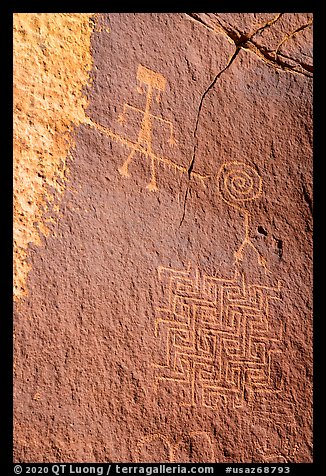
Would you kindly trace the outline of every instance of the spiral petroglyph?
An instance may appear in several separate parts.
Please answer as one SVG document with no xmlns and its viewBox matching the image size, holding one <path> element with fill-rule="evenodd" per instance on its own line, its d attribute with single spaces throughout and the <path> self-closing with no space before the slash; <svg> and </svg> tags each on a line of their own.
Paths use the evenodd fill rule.
<svg viewBox="0 0 326 476">
<path fill-rule="evenodd" d="M 218 175 L 218 184 L 222 199 L 230 205 L 239 209 L 248 201 L 254 200 L 261 195 L 262 187 L 262 180 L 258 173 L 250 166 L 241 162 L 230 162 L 222 165 Z"/>
<path fill-rule="evenodd" d="M 243 162 L 230 162 L 222 165 L 219 171 L 218 178 L 218 184 L 221 197 L 224 202 L 240 211 L 244 218 L 244 238 L 239 248 L 234 254 L 236 262 L 242 261 L 245 247 L 251 247 L 258 255 L 259 264 L 264 267 L 266 273 L 267 270 L 266 260 L 251 241 L 249 225 L 250 214 L 245 208 L 246 203 L 254 200 L 261 196 L 262 188 L 262 179 L 256 170 L 252 167 Z"/>
</svg>

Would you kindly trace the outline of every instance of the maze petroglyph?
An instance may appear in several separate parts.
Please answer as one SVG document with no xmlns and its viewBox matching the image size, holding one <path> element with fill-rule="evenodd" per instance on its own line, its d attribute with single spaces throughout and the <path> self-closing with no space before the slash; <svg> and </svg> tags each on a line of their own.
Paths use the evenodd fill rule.
<svg viewBox="0 0 326 476">
<path fill-rule="evenodd" d="M 279 372 L 283 326 L 282 317 L 274 310 L 274 304 L 281 300 L 281 282 L 274 286 L 248 283 L 245 274 L 235 269 L 233 277 L 223 278 L 201 274 L 198 269 L 194 269 L 190 263 L 185 271 L 159 267 L 158 276 L 163 285 L 163 299 L 166 303 L 157 309 L 157 316 L 155 322 L 155 336 L 160 338 L 166 354 L 165 363 L 155 363 L 155 386 L 157 393 L 164 382 L 179 386 L 182 390 L 185 396 L 182 406 L 194 406 L 199 405 L 212 408 L 231 401 L 234 407 L 241 407 L 246 401 L 250 404 L 255 393 L 281 392 L 283 382 Z"/>
<path fill-rule="evenodd" d="M 176 163 L 169 158 L 160 156 L 155 153 L 153 149 L 153 121 L 159 121 L 168 126 L 169 130 L 169 138 L 168 143 L 175 146 L 176 142 L 174 137 L 173 126 L 172 122 L 151 112 L 152 105 L 154 98 L 159 103 L 161 99 L 161 95 L 164 91 L 166 87 L 166 80 L 164 76 L 140 64 L 137 71 L 137 80 L 139 83 L 136 90 L 141 94 L 146 93 L 146 102 L 143 110 L 128 103 L 124 104 L 123 109 L 118 118 L 119 124 L 125 124 L 128 114 L 132 111 L 142 116 L 137 142 L 134 142 L 104 126 L 95 122 L 91 118 L 87 118 L 86 123 L 92 127 L 96 128 L 103 133 L 113 139 L 125 145 L 131 150 L 127 158 L 118 169 L 120 174 L 125 177 L 130 177 L 129 166 L 137 153 L 145 158 L 150 160 L 151 172 L 151 179 L 146 188 L 151 191 L 158 190 L 156 174 L 156 164 L 162 165 L 183 174 L 188 174 L 188 168 Z M 205 180 L 207 176 L 194 172 L 191 175 L 205 187 Z"/>
</svg>

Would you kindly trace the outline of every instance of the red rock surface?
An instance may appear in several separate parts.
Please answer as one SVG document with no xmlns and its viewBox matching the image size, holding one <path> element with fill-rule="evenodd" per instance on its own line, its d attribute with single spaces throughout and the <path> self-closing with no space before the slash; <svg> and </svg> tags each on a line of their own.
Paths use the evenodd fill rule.
<svg viewBox="0 0 326 476">
<path fill-rule="evenodd" d="M 31 269 L 27 282 L 28 294 L 15 304 L 15 461 L 51 462 L 157 462 L 312 462 L 312 107 L 311 14 L 272 14 L 101 14 L 91 40 L 92 68 L 85 122 L 75 129 L 75 144 L 68 162 L 70 173 L 61 204 L 62 213 L 51 226 L 53 234 L 42 238 L 42 246 L 30 245 L 28 255 Z"/>
</svg>

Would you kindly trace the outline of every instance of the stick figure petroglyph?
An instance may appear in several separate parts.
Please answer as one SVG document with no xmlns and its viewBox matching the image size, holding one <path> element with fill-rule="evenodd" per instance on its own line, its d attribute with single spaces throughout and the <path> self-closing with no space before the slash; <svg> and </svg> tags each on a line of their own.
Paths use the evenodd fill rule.
<svg viewBox="0 0 326 476">
<path fill-rule="evenodd" d="M 250 215 L 248 211 L 244 208 L 247 202 L 255 200 L 261 196 L 262 190 L 262 179 L 256 170 L 252 167 L 242 162 L 230 162 L 222 165 L 218 174 L 218 184 L 221 197 L 224 202 L 240 211 L 244 217 L 244 238 L 241 245 L 234 254 L 237 263 L 243 260 L 243 256 L 245 247 L 251 247 L 258 256 L 259 264 L 264 267 L 265 272 L 267 272 L 267 264 L 265 259 L 252 242 L 249 235 L 249 225 Z"/>
<path fill-rule="evenodd" d="M 146 187 L 152 191 L 157 190 L 155 167 L 155 156 L 152 149 L 152 121 L 157 120 L 168 124 L 170 131 L 169 143 L 174 146 L 175 142 L 173 134 L 173 126 L 171 122 L 159 116 L 155 115 L 150 112 L 154 95 L 156 92 L 156 101 L 160 102 L 161 94 L 165 89 L 166 85 L 166 80 L 164 76 L 149 69 L 139 64 L 137 74 L 137 79 L 141 85 L 137 87 L 137 91 L 141 94 L 145 91 L 142 86 L 147 86 L 146 102 L 144 110 L 138 108 L 127 103 L 124 104 L 123 112 L 119 117 L 120 123 L 124 123 L 126 119 L 126 110 L 129 109 L 139 112 L 143 115 L 137 142 L 132 149 L 127 159 L 118 170 L 124 176 L 129 176 L 128 167 L 136 152 L 138 152 L 150 158 L 151 162 L 151 172 L 152 174 L 151 181 Z"/>
<path fill-rule="evenodd" d="M 172 146 L 176 144 L 172 122 L 151 112 L 154 99 L 159 103 L 161 99 L 161 95 L 165 90 L 167 81 L 165 77 L 160 73 L 154 71 L 140 64 L 137 70 L 137 80 L 139 83 L 136 90 L 141 94 L 146 94 L 146 102 L 143 110 L 128 103 L 124 104 L 122 112 L 118 117 L 119 124 L 125 124 L 127 120 L 128 112 L 133 111 L 142 115 L 137 141 L 135 142 L 103 125 L 96 122 L 87 116 L 85 123 L 101 132 L 115 141 L 127 147 L 131 150 L 126 160 L 118 169 L 119 173 L 125 177 L 130 177 L 129 167 L 136 153 L 150 160 L 151 166 L 151 179 L 146 188 L 151 191 L 155 191 L 158 189 L 156 177 L 156 168 L 158 164 L 173 170 L 178 173 L 188 175 L 188 167 L 179 164 L 170 158 L 159 155 L 153 151 L 153 127 L 154 121 L 158 121 L 169 126 L 169 136 L 168 143 Z M 192 172 L 192 176 L 195 180 L 199 180 L 205 189 L 205 180 L 209 177 L 196 172 Z"/>
</svg>

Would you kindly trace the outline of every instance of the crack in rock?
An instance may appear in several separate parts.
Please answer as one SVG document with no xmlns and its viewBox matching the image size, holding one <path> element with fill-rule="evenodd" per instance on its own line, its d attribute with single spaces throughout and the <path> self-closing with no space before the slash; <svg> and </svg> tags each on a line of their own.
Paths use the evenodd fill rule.
<svg viewBox="0 0 326 476">
<path fill-rule="evenodd" d="M 221 23 L 221 21 L 215 13 L 217 25 L 222 32 L 237 46 L 250 51 L 260 58 L 264 62 L 272 67 L 295 74 L 302 75 L 306 77 L 312 78 L 313 68 L 312 66 L 302 63 L 295 59 L 279 53 L 278 52 L 281 45 L 297 33 L 312 25 L 312 21 L 306 24 L 301 26 L 291 33 L 286 35 L 275 51 L 268 50 L 268 48 L 260 45 L 253 40 L 253 38 L 256 34 L 273 25 L 280 19 L 282 14 L 278 14 L 276 17 L 257 29 L 256 31 L 247 36 L 234 27 L 227 26 Z M 204 20 L 196 14 L 187 14 L 190 18 L 206 27 L 213 32 L 217 34 L 218 30 L 210 25 Z M 280 59 L 280 56 L 289 60 L 297 66 L 294 66 L 284 60 Z M 296 69 L 297 67 L 302 68 L 302 72 L 300 69 Z"/>
<path fill-rule="evenodd" d="M 227 64 L 215 77 L 203 94 L 200 101 L 193 135 L 195 142 L 191 161 L 188 168 L 188 181 L 184 199 L 183 212 L 179 227 L 180 228 L 184 220 L 186 212 L 186 206 L 191 178 L 191 175 L 194 167 L 197 147 L 198 143 L 197 136 L 197 132 L 200 115 L 205 97 L 214 86 L 223 73 L 230 67 L 241 49 L 249 50 L 255 54 L 267 64 L 275 68 L 294 73 L 303 75 L 311 78 L 313 74 L 307 74 L 313 72 L 313 67 L 307 64 L 302 64 L 298 61 L 277 52 L 273 52 L 253 41 L 253 37 L 265 29 L 270 27 L 278 21 L 283 14 L 279 12 L 275 17 L 267 22 L 249 35 L 246 35 L 242 32 L 238 31 L 234 28 L 227 28 L 221 24 L 217 16 L 218 25 L 221 29 L 233 43 L 236 49 L 229 59 Z M 195 13 L 186 13 L 190 18 L 207 28 L 211 31 L 216 33 L 216 29 L 211 26 Z M 309 23 L 300 27 L 290 34 L 285 37 L 290 38 L 295 33 L 301 31 L 313 23 Z M 303 71 L 296 70 L 294 66 L 286 62 L 283 58 L 288 59 L 303 69 Z M 285 41 L 284 39 L 281 43 Z"/>
<path fill-rule="evenodd" d="M 199 104 L 193 136 L 195 140 L 195 142 L 192 157 L 188 169 L 188 181 L 184 199 L 183 214 L 180 222 L 179 227 L 180 228 L 184 220 L 186 211 L 186 204 L 188 196 L 189 191 L 189 187 L 191 179 L 191 175 L 194 167 L 196 154 L 196 150 L 198 145 L 197 133 L 200 115 L 202 108 L 204 99 L 209 92 L 215 85 L 217 81 L 221 76 L 231 65 L 235 59 L 239 52 L 242 44 L 238 44 L 234 52 L 229 59 L 226 66 L 220 71 L 216 75 L 213 80 L 203 93 Z"/>
<path fill-rule="evenodd" d="M 275 56 L 277 56 L 282 45 L 287 41 L 294 37 L 296 34 L 312 25 L 313 23 L 312 18 L 309 22 L 303 25 L 302 25 L 290 33 L 286 34 L 282 41 L 279 43 L 275 51 Z"/>
<path fill-rule="evenodd" d="M 267 22 L 262 26 L 258 28 L 255 32 L 250 35 L 249 39 L 251 39 L 256 35 L 260 33 L 266 29 L 274 24 L 282 17 L 283 13 L 278 13 L 275 17 Z"/>
</svg>

